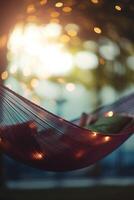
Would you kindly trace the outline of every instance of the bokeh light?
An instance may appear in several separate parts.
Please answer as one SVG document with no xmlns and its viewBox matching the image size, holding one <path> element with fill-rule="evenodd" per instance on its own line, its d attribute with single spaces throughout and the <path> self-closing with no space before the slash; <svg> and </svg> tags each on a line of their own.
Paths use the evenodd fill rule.
<svg viewBox="0 0 134 200">
<path fill-rule="evenodd" d="M 122 10 L 121 6 L 117 5 L 115 5 L 115 8 L 117 11 L 121 11 Z"/>
<path fill-rule="evenodd" d="M 5 71 L 1 74 L 1 78 L 2 80 L 6 80 L 8 77 L 8 73 L 9 72 Z"/>
<path fill-rule="evenodd" d="M 130 69 L 134 71 L 134 56 L 129 56 L 127 59 L 127 64 Z"/>
<path fill-rule="evenodd" d="M 78 68 L 87 69 L 93 69 L 97 67 L 98 65 L 98 60 L 97 56 L 93 53 L 85 51 L 81 51 L 83 52 L 78 52 L 76 55 L 75 60 L 76 66 L 80 67 Z"/>
<path fill-rule="evenodd" d="M 99 3 L 99 0 L 91 0 L 92 3 L 97 4 Z"/>
<path fill-rule="evenodd" d="M 65 6 L 65 8 L 64 6 L 62 10 L 64 11 L 62 12 L 69 13 L 72 11 L 72 8 L 68 6 Z"/>
<path fill-rule="evenodd" d="M 47 4 L 47 0 L 40 0 L 40 5 L 44 5 Z"/>
<path fill-rule="evenodd" d="M 71 83 L 67 83 L 69 84 L 66 84 L 66 91 L 67 89 L 70 93 L 71 92 L 75 90 L 75 84 Z"/>
<path fill-rule="evenodd" d="M 55 5 L 55 7 L 60 8 L 63 6 L 63 2 L 57 2 Z"/>
<path fill-rule="evenodd" d="M 108 111 L 110 112 L 106 112 L 105 115 L 104 113 L 105 117 L 111 117 L 115 114 L 114 113 L 113 111 Z"/>
<path fill-rule="evenodd" d="M 99 27 L 94 27 L 94 32 L 98 34 L 101 34 L 102 32 L 101 28 Z"/>
<path fill-rule="evenodd" d="M 108 60 L 113 60 L 120 54 L 120 50 L 117 44 L 107 39 L 102 39 L 100 43 L 101 43 L 99 50 L 100 51 L 100 55 L 104 58 Z"/>
</svg>

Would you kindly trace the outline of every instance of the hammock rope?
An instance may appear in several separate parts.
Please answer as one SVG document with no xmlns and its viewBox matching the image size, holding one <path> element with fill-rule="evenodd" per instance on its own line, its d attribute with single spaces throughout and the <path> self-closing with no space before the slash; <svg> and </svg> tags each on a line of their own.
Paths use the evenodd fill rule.
<svg viewBox="0 0 134 200">
<path fill-rule="evenodd" d="M 107 129 L 111 132 L 103 130 L 97 128 L 97 132 L 89 125 L 89 129 L 80 127 L 75 124 L 79 124 L 79 120 L 75 120 L 74 123 L 65 120 L 55 115 L 26 99 L 3 85 L 0 85 L 0 110 L 1 114 L 0 119 L 0 147 L 3 152 L 15 159 L 36 168 L 53 171 L 65 171 L 79 169 L 93 164 L 107 155 L 120 146 L 127 138 L 133 134 L 134 130 L 134 93 L 123 98 L 110 105 L 104 106 L 91 113 L 91 115 L 95 115 L 99 118 L 104 120 L 101 129 L 108 120 L 104 118 L 106 112 L 113 111 L 115 116 L 112 120 L 116 122 L 119 126 L 119 130 L 116 134 L 112 134 L 113 129 Z M 112 126 L 107 125 L 106 127 L 114 127 L 114 122 Z M 94 125 L 96 129 L 98 125 Z M 119 113 L 120 115 L 116 117 Z"/>
<path fill-rule="evenodd" d="M 44 118 L 44 121 L 40 118 L 36 111 L 34 113 L 33 108 L 30 109 L 29 105 L 24 102 L 20 99 L 15 96 L 16 99 L 15 100 L 11 93 L 10 95 L 7 90 L 6 97 L 5 96 L 4 101 L 8 104 L 9 108 L 7 111 L 8 112 L 10 112 L 11 106 L 14 110 L 15 114 L 17 114 L 18 118 L 16 118 L 16 121 L 14 117 L 15 122 L 20 122 L 21 124 L 22 120 L 18 121 L 19 116 L 22 115 L 22 117 L 24 121 L 28 120 L 32 120 L 36 121 L 36 122 L 38 125 L 44 127 L 42 128 L 47 128 L 46 125 L 48 125 L 48 126 L 56 129 L 56 127 L 51 125 L 52 124 L 49 124 Z M 58 131 L 60 131 L 59 129 Z"/>
</svg>

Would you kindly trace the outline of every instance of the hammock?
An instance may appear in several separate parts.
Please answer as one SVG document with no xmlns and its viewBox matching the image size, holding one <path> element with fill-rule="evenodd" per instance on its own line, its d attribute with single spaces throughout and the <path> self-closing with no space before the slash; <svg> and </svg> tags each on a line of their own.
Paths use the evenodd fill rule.
<svg viewBox="0 0 134 200">
<path fill-rule="evenodd" d="M 133 134 L 134 130 L 134 94 L 122 98 L 118 101 L 108 106 L 102 107 L 98 109 L 94 112 L 98 119 L 95 123 L 90 124 L 85 128 L 79 127 L 78 125 L 79 120 L 74 121 L 76 124 L 67 121 L 51 113 L 21 96 L 4 86 L 0 85 L 0 114 L 1 112 L 0 121 L 0 147 L 4 153 L 17 160 L 36 168 L 52 171 L 66 171 L 78 169 L 86 167 L 98 161 L 121 145 L 127 138 Z M 115 114 L 111 117 L 105 117 L 107 113 L 112 110 Z"/>
</svg>

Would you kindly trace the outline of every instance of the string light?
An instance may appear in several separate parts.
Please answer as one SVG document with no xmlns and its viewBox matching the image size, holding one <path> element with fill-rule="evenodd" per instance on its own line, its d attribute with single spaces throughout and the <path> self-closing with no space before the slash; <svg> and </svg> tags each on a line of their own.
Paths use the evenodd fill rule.
<svg viewBox="0 0 134 200">
<path fill-rule="evenodd" d="M 63 7 L 63 3 L 61 2 L 57 2 L 55 5 L 55 7 L 59 8 Z"/>
<path fill-rule="evenodd" d="M 111 117 L 115 114 L 114 113 L 113 111 L 110 111 L 104 114 L 106 118 L 107 117 Z"/>
<path fill-rule="evenodd" d="M 122 9 L 119 5 L 115 5 L 115 9 L 118 11 L 121 11 Z"/>
<path fill-rule="evenodd" d="M 107 142 L 110 141 L 110 136 L 105 136 L 104 140 Z"/>
<path fill-rule="evenodd" d="M 98 27 L 94 27 L 94 32 L 98 34 L 101 34 L 102 32 L 102 30 Z"/>
<path fill-rule="evenodd" d="M 33 154 L 33 158 L 37 160 L 42 160 L 44 156 L 43 153 L 36 152 L 34 153 Z"/>
<path fill-rule="evenodd" d="M 97 132 L 93 132 L 92 135 L 94 137 L 98 136 L 97 135 Z"/>
</svg>

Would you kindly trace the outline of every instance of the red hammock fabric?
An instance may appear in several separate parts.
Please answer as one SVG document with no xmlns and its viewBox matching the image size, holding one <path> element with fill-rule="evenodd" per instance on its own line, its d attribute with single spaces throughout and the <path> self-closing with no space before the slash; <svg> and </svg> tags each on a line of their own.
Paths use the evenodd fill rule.
<svg viewBox="0 0 134 200">
<path fill-rule="evenodd" d="M 52 171 L 65 171 L 79 169 L 93 164 L 114 150 L 122 144 L 127 138 L 133 134 L 134 130 L 134 93 L 128 96 L 123 98 L 111 105 L 100 108 L 94 112 L 98 117 L 103 116 L 107 112 L 111 110 L 117 113 L 121 113 L 129 115 L 127 119 L 120 129 L 116 134 L 109 133 L 105 133 L 98 131 L 97 132 L 80 127 L 57 116 L 49 112 L 35 104 L 17 94 L 9 89 L 1 85 L 0 88 L 1 103 L 0 108 L 1 112 L 0 123 L 0 146 L 3 152 L 15 159 L 29 165 L 40 169 Z"/>
</svg>

